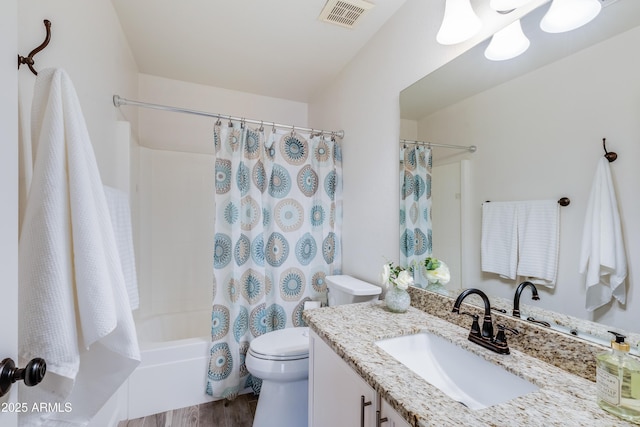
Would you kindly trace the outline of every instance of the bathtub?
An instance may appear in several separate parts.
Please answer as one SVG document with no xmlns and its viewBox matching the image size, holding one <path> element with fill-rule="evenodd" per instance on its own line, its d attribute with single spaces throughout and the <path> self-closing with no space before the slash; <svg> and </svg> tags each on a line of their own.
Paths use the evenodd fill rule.
<svg viewBox="0 0 640 427">
<path fill-rule="evenodd" d="M 127 391 L 127 418 L 132 419 L 216 400 L 205 393 L 206 379 L 211 341 L 208 332 L 210 328 L 210 309 L 201 311 L 162 315 L 136 320 L 136 326 L 141 353 L 141 363 L 128 379 Z"/>
</svg>

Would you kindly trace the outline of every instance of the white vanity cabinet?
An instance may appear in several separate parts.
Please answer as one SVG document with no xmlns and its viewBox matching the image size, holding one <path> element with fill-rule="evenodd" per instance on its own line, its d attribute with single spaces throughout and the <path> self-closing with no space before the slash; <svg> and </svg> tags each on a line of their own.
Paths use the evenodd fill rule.
<svg viewBox="0 0 640 427">
<path fill-rule="evenodd" d="M 310 330 L 309 391 L 309 427 L 345 426 L 362 427 L 410 427 L 408 423 L 388 404 L 378 396 L 377 392 L 370 386 L 319 337 L 314 332 Z M 378 421 L 378 417 L 382 420 L 386 417 L 388 421 Z"/>
<path fill-rule="evenodd" d="M 410 424 L 398 413 L 383 399 L 380 399 L 380 416 L 382 419 L 387 418 L 386 422 L 381 423 L 382 426 L 387 427 L 410 427 Z"/>
</svg>

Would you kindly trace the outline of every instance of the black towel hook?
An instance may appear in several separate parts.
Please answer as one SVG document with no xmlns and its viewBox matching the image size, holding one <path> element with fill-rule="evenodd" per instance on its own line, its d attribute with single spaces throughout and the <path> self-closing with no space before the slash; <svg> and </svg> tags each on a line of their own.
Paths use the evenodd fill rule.
<svg viewBox="0 0 640 427">
<path fill-rule="evenodd" d="M 617 158 L 617 154 L 614 152 L 608 152 L 606 146 L 606 138 L 604 138 L 602 139 L 603 143 L 603 148 L 605 152 L 605 153 L 604 157 L 610 162 L 612 162 L 616 160 Z"/>
<path fill-rule="evenodd" d="M 18 54 L 18 70 L 21 64 L 26 64 L 32 72 L 36 77 L 38 74 L 34 67 L 34 61 L 33 57 L 42 50 L 49 44 L 51 36 L 51 32 L 50 28 L 51 26 L 51 22 L 45 19 L 44 23 L 46 30 L 46 35 L 45 39 L 42 44 L 37 47 L 31 51 L 27 57 L 24 57 Z"/>
</svg>

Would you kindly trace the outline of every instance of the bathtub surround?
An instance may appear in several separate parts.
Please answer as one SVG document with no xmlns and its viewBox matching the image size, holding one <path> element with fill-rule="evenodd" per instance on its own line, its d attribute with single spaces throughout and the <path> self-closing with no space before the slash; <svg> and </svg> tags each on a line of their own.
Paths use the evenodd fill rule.
<svg viewBox="0 0 640 427">
<path fill-rule="evenodd" d="M 110 215 L 111 223 L 113 227 L 116 244 L 118 251 L 129 302 L 131 310 L 137 310 L 139 307 L 139 298 L 133 239 L 133 232 L 131 222 L 131 210 L 129 202 L 129 193 L 115 188 L 104 186 L 105 198 Z"/>
<path fill-rule="evenodd" d="M 211 332 L 212 344 L 206 391 L 214 397 L 233 398 L 248 386 L 259 392 L 260 384 L 247 371 L 244 362 L 251 340 L 270 331 L 305 325 L 301 318 L 305 300 L 324 298 L 326 290 L 325 276 L 340 273 L 341 263 L 340 237 L 342 192 L 341 144 L 336 138 L 296 130 L 284 131 L 267 126 L 253 127 L 241 122 L 218 120 L 214 129 L 215 160 L 215 200 L 216 208 L 213 264 L 214 268 L 214 295 Z"/>
<path fill-rule="evenodd" d="M 35 159 L 19 244 L 19 333 L 20 366 L 35 357 L 43 357 L 47 363 L 47 375 L 38 387 L 22 387 L 20 399 L 31 407 L 33 403 L 71 404 L 72 411 L 20 413 L 23 425 L 53 424 L 60 425 L 86 425 L 122 384 L 140 362 L 140 355 L 121 261 L 101 178 L 80 104 L 71 80 L 64 70 L 43 68 L 36 79 L 32 109 L 32 142 Z"/>
</svg>

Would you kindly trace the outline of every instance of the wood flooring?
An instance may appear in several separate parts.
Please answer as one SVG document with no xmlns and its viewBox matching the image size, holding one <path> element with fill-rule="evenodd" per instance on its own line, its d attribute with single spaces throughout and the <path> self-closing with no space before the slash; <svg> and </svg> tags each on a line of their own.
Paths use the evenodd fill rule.
<svg viewBox="0 0 640 427">
<path fill-rule="evenodd" d="M 117 427 L 251 427 L 257 404 L 258 397 L 252 394 L 243 394 L 232 401 L 222 400 L 184 408 L 131 420 L 121 421 Z"/>
</svg>

